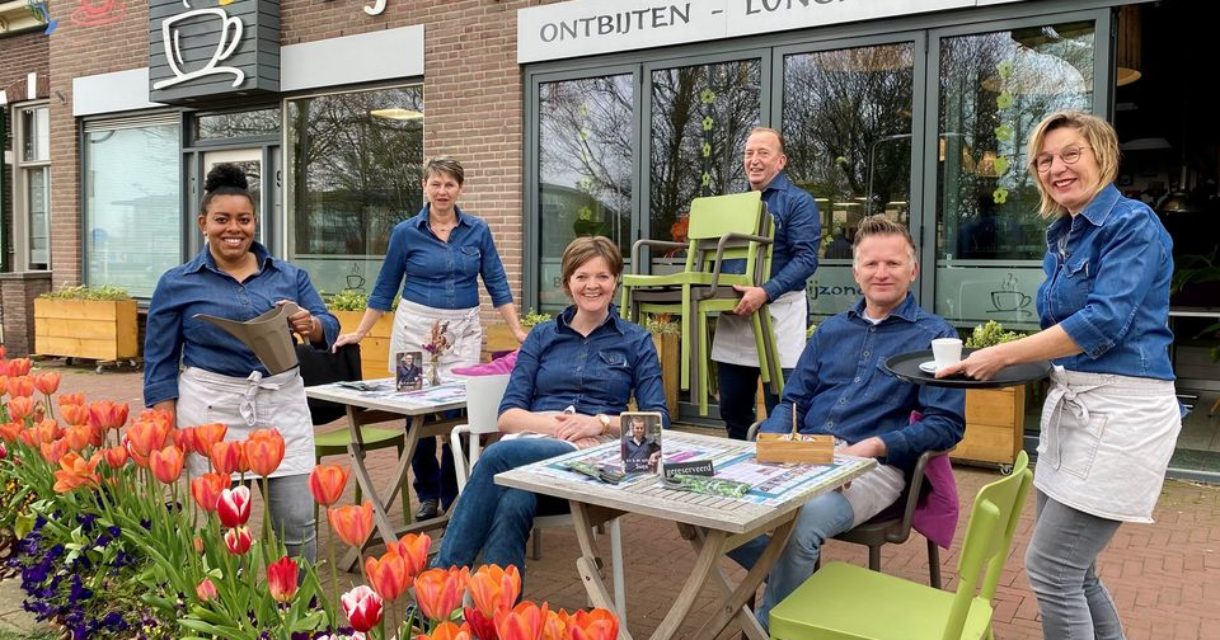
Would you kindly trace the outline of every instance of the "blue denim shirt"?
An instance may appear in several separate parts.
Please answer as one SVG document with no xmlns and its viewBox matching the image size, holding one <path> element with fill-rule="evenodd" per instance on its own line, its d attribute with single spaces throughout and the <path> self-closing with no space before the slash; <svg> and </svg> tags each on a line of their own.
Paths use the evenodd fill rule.
<svg viewBox="0 0 1220 640">
<path fill-rule="evenodd" d="M 535 411 L 562 411 L 572 405 L 579 414 L 592 415 L 603 413 L 615 415 L 627 410 L 628 402 L 634 394 L 639 411 L 661 411 L 665 426 L 669 425 L 667 403 L 662 384 L 659 359 L 650 333 L 640 326 L 619 317 L 617 309 L 612 306 L 608 320 L 585 337 L 569 327 L 576 308 L 570 305 L 556 319 L 535 325 L 522 345 L 506 391 L 499 408 L 500 413 L 513 408 Z"/>
<path fill-rule="evenodd" d="M 289 300 L 308 310 L 322 322 L 326 349 L 333 343 L 339 332 L 339 321 L 329 312 L 304 270 L 269 255 L 266 248 L 256 242 L 250 247 L 259 264 L 259 271 L 241 283 L 218 268 L 207 246 L 191 261 L 168 270 L 161 277 L 152 297 L 148 313 L 145 345 L 144 400 L 147 406 L 178 397 L 179 360 L 186 365 L 229 376 L 245 378 L 254 370 L 268 376 L 268 371 L 250 349 L 219 327 L 193 317 L 200 313 L 241 321 L 249 320 L 269 310 L 280 300 Z"/>
<path fill-rule="evenodd" d="M 1173 271 L 1172 240 L 1153 211 L 1142 202 L 1123 197 L 1112 184 L 1099 193 L 1077 216 L 1063 216 L 1051 224 L 1046 232 L 1047 252 L 1044 261 L 1045 280 L 1038 291 L 1037 305 L 1042 328 L 1059 324 L 1084 353 L 1057 359 L 1053 362 L 1073 371 L 1114 374 L 1168 380 L 1176 378 L 1167 352 L 1174 337 L 1168 327 L 1169 291 Z"/>
<path fill-rule="evenodd" d="M 910 472 L 923 451 L 949 449 L 960 441 L 964 433 L 964 391 L 903 382 L 884 369 L 885 361 L 895 355 L 929 348 L 932 338 L 957 337 L 957 331 L 940 317 L 922 310 L 909 293 L 905 302 L 876 326 L 864 318 L 864 301 L 822 323 L 810 339 L 784 389 L 782 402 L 761 426 L 763 433 L 790 433 L 794 404 L 801 434 L 830 434 L 851 444 L 876 436 L 886 444 L 887 452 L 884 462 Z M 910 423 L 911 411 L 923 413 L 921 421 Z"/>
<path fill-rule="evenodd" d="M 425 205 L 418 215 L 396 225 L 392 231 L 387 253 L 368 303 L 368 307 L 384 311 L 390 310 L 394 296 L 405 275 L 406 281 L 401 293 L 404 299 L 435 309 L 465 309 L 479 306 L 477 278 L 481 276 L 495 308 L 513 301 L 507 277 L 486 221 L 457 209 L 458 224 L 451 232 L 448 242 L 444 242 L 434 235 L 428 225 L 429 205 Z"/>
<path fill-rule="evenodd" d="M 771 278 L 762 286 L 771 301 L 790 291 L 803 291 L 806 286 L 806 281 L 818 268 L 818 251 L 820 240 L 820 220 L 816 203 L 809 193 L 791 183 L 781 171 L 764 189 L 762 195 L 775 224 L 775 241 L 772 258 Z"/>
</svg>

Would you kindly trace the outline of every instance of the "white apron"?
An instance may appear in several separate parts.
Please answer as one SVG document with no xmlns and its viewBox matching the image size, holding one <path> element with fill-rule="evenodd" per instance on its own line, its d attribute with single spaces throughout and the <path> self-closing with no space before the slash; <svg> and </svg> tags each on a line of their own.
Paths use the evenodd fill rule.
<svg viewBox="0 0 1220 640">
<path fill-rule="evenodd" d="M 1180 413 L 1173 382 L 1146 378 L 1076 372 L 1056 366 L 1052 373 L 1052 383 L 1043 409 L 1034 486 L 1054 500 L 1078 510 L 1104 519 L 1151 524 L 1153 510 L 1162 488 L 1165 473 L 1181 427 Z"/>
<path fill-rule="evenodd" d="M 807 305 L 804 290 L 785 293 L 769 304 L 782 369 L 790 369 L 795 367 L 806 344 Z M 712 350 L 712 360 L 737 365 L 759 367 L 759 361 L 750 317 L 722 313 L 717 320 Z"/>
<path fill-rule="evenodd" d="M 285 441 L 285 454 L 280 466 L 270 477 L 310 474 L 315 464 L 313 425 L 298 367 L 266 378 L 256 371 L 246 378 L 231 377 L 189 366 L 179 376 L 179 396 L 176 409 L 178 426 L 183 427 L 219 422 L 227 426 L 226 441 L 245 440 L 254 429 L 276 427 Z M 208 471 L 208 462 L 201 456 L 193 454 L 189 459 L 189 471 L 193 477 Z"/>
<path fill-rule="evenodd" d="M 401 299 L 396 311 L 390 344 L 387 368 L 392 375 L 395 371 L 395 354 L 403 352 L 420 352 L 422 356 L 421 365 L 425 374 L 429 372 L 430 354 L 421 346 L 430 341 L 434 321 L 448 322 L 448 333 L 453 345 L 450 350 L 442 354 L 439 365 L 440 375 L 448 375 L 453 367 L 474 365 L 480 362 L 482 343 L 482 334 L 478 307 L 452 310 L 431 308 Z"/>
</svg>

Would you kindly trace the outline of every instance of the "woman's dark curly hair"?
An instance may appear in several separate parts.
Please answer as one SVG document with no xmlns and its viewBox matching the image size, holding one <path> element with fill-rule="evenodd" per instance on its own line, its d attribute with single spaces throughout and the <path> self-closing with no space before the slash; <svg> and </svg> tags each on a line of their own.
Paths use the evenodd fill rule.
<svg viewBox="0 0 1220 640">
<path fill-rule="evenodd" d="M 235 164 L 223 163 L 214 166 L 208 173 L 205 179 L 204 189 L 205 193 L 200 206 L 200 215 L 205 215 L 214 196 L 229 195 L 243 196 L 249 200 L 252 206 L 258 207 L 248 189 L 249 183 L 246 175 L 242 169 Z"/>
</svg>

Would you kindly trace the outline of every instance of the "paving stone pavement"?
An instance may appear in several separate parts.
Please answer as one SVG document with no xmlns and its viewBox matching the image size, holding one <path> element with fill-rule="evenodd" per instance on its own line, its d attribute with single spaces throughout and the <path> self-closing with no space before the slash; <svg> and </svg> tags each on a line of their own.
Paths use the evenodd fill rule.
<svg viewBox="0 0 1220 640">
<path fill-rule="evenodd" d="M 1099 562 L 1099 573 L 1116 600 L 1129 640 L 1220 640 L 1220 550 L 1220 487 L 1168 480 L 1151 525 L 1123 525 Z M 694 562 L 694 554 L 672 524 L 640 516 L 626 516 L 623 525 L 629 627 L 635 637 L 647 637 L 660 622 Z M 1033 521 L 1033 499 L 1026 505 L 996 598 L 995 637 L 1002 639 L 1041 638 L 1038 610 L 1022 567 Z M 585 594 L 574 565 L 579 549 L 571 529 L 554 528 L 544 531 L 543 558 L 529 563 L 525 591 L 527 598 L 570 609 L 586 606 Z M 54 359 L 39 364 L 62 371 L 64 392 L 84 391 L 91 399 L 106 398 L 130 402 L 134 412 L 141 404 L 141 373 L 109 370 L 99 376 L 90 369 L 64 366 Z M 942 571 L 948 589 L 956 588 L 956 564 L 970 504 L 978 488 L 997 477 L 994 470 L 955 466 L 964 516 L 951 550 L 941 552 Z M 926 583 L 928 574 L 924 539 L 916 534 L 904 545 L 886 545 L 881 566 L 885 572 Z M 825 550 L 825 558 L 867 565 L 866 548 L 831 540 Z M 389 476 L 396 462 L 393 449 L 371 452 L 369 466 L 380 485 Z M 701 620 L 710 614 L 712 592 L 705 589 L 679 637 L 692 638 Z M 0 582 L 0 629 L 17 624 L 7 616 L 17 598 L 14 581 Z M 318 554 L 324 558 L 327 533 L 323 524 Z M 726 570 L 735 577 L 742 575 L 739 569 L 726 563 Z M 721 638 L 736 638 L 738 634 L 727 631 Z M 343 427 L 339 422 L 323 429 Z M 608 557 L 608 543 L 602 545 Z"/>
</svg>

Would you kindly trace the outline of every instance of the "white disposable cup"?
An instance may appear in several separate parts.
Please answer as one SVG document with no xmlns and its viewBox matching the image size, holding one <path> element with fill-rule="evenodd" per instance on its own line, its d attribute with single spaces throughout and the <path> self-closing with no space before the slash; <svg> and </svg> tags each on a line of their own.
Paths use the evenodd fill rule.
<svg viewBox="0 0 1220 640">
<path fill-rule="evenodd" d="M 963 345 L 962 340 L 955 338 L 938 338 L 931 341 L 932 350 L 935 363 L 938 369 L 957 363 L 961 360 L 962 348 Z"/>
</svg>

